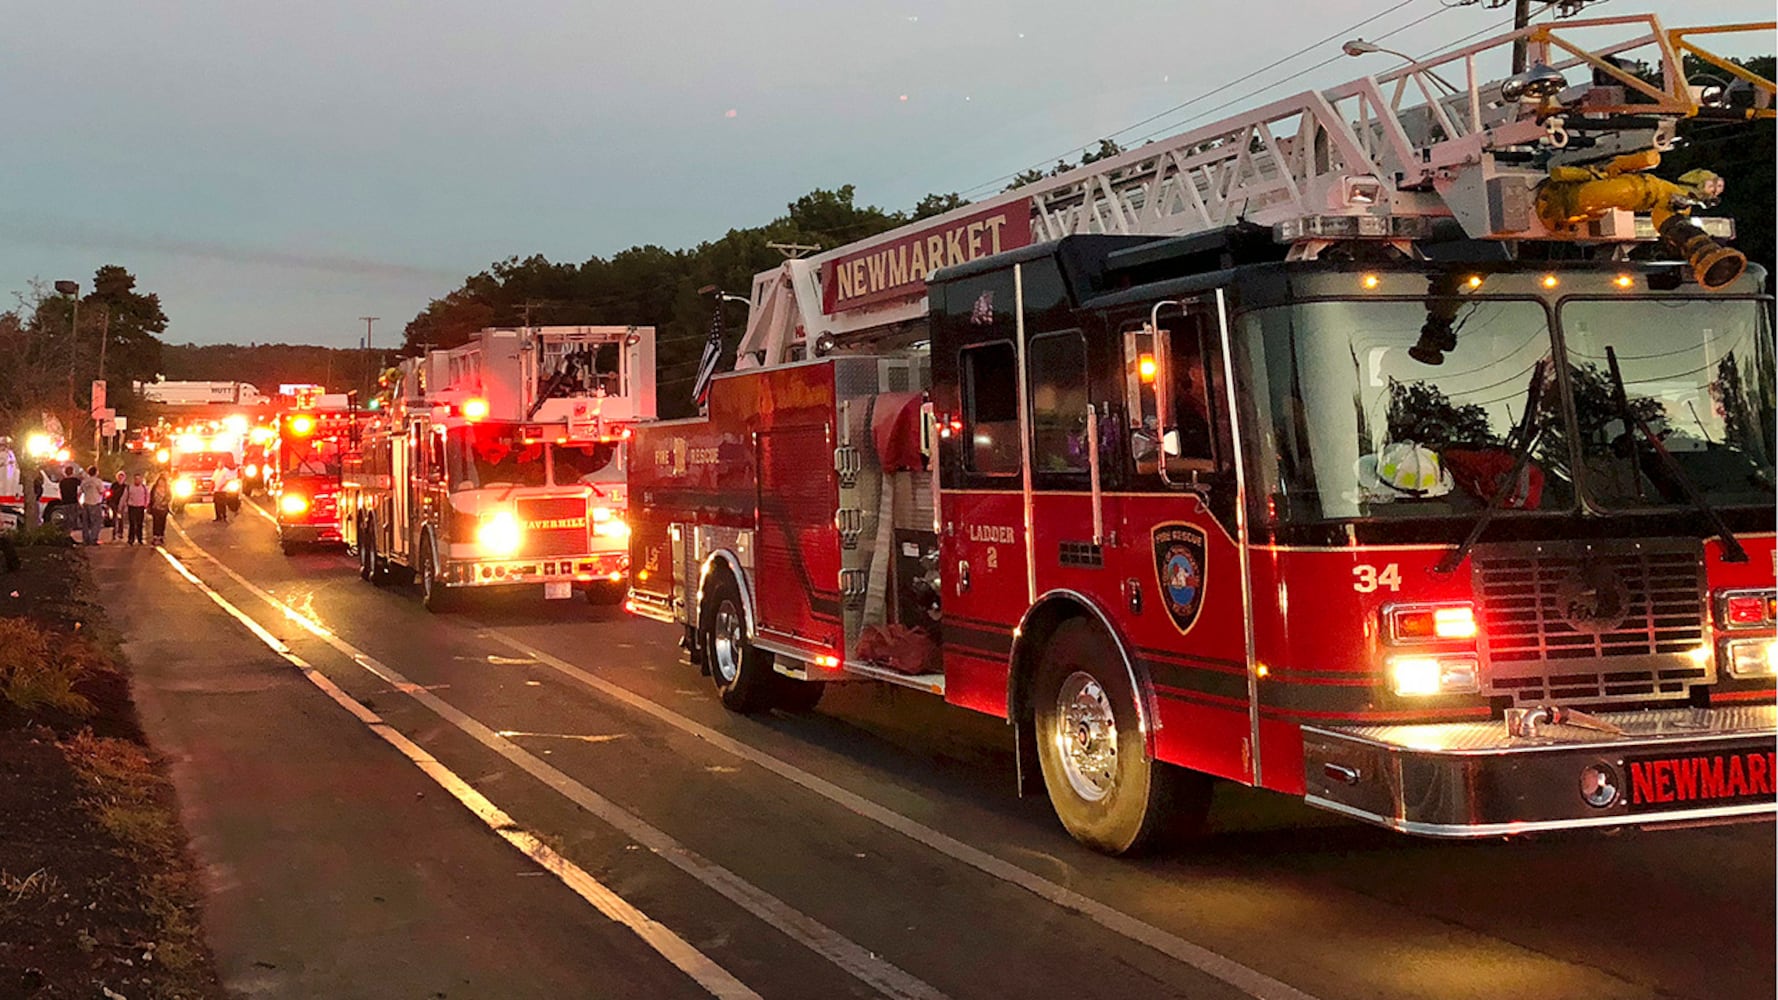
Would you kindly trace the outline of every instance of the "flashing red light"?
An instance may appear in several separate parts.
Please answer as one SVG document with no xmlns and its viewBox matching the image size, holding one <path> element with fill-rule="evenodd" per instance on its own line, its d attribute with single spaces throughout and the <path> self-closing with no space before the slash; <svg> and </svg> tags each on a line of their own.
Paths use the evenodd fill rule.
<svg viewBox="0 0 1778 1000">
<path fill-rule="evenodd" d="M 1398 607 L 1389 610 L 1389 635 L 1395 642 L 1474 639 L 1478 632 L 1473 606 L 1465 605 Z"/>
<path fill-rule="evenodd" d="M 1778 616 L 1778 594 L 1735 594 L 1728 596 L 1724 602 L 1724 623 L 1731 627 L 1742 627 L 1759 626 L 1773 622 Z"/>
<path fill-rule="evenodd" d="M 315 430 L 316 422 L 313 417 L 305 414 L 300 414 L 290 418 L 290 427 L 293 434 L 300 437 L 309 435 Z"/>
</svg>

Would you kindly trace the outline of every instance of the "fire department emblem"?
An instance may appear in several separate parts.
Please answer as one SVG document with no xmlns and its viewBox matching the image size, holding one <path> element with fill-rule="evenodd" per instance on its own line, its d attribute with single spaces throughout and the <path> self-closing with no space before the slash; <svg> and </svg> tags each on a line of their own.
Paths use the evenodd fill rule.
<svg viewBox="0 0 1778 1000">
<path fill-rule="evenodd" d="M 1575 631 L 1584 634 L 1601 634 L 1614 631 L 1622 626 L 1631 609 L 1631 598 L 1623 581 L 1607 565 L 1589 561 L 1574 570 L 1558 584 L 1554 595 L 1557 615 Z"/>
<path fill-rule="evenodd" d="M 1162 600 L 1175 626 L 1184 634 L 1194 626 L 1202 607 L 1205 589 L 1206 536 L 1202 530 L 1189 524 L 1169 523 L 1155 527 L 1152 534 L 1158 583 Z"/>
</svg>

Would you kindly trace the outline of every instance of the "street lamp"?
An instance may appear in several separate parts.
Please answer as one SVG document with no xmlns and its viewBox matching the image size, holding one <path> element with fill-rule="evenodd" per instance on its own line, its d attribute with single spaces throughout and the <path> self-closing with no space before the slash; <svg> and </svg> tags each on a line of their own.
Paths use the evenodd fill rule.
<svg viewBox="0 0 1778 1000">
<path fill-rule="evenodd" d="M 1356 57 L 1374 53 L 1382 53 L 1395 56 L 1410 64 L 1416 64 L 1420 61 L 1400 51 L 1381 46 L 1361 38 L 1355 38 L 1342 44 L 1342 50 L 1347 56 Z M 1430 68 L 1423 71 L 1432 79 L 1451 93 L 1457 93 L 1458 89 Z"/>
</svg>

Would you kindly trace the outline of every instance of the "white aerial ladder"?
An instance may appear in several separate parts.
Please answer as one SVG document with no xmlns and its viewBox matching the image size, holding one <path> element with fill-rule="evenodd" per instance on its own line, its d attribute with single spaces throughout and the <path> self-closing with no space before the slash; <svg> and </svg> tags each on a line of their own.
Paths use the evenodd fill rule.
<svg viewBox="0 0 1778 1000">
<path fill-rule="evenodd" d="M 1689 220 L 1689 210 L 1720 194 L 1720 178 L 1676 184 L 1648 175 L 1685 117 L 1768 118 L 1775 112 L 1773 83 L 1701 47 L 1700 36 L 1774 31 L 1772 22 L 1668 30 L 1651 14 L 1528 27 L 1321 91 L 1304 92 L 852 244 L 790 261 L 754 277 L 749 321 L 735 367 L 770 367 L 849 343 L 918 337 L 926 314 L 925 273 L 1003 250 L 1077 234 L 1185 235 L 1243 222 L 1268 226 L 1304 260 L 1343 240 L 1382 240 L 1410 258 L 1439 220 L 1453 220 L 1468 238 L 1619 244 L 1657 239 L 1657 225 L 1680 218 L 1668 241 L 1687 255 L 1700 277 L 1740 271 L 1744 258 L 1705 236 L 1728 236 L 1727 220 Z M 1686 77 L 1682 57 L 1689 54 L 1713 66 L 1730 86 L 1696 87 Z M 1505 78 L 1490 77 L 1520 40 L 1528 46 L 1530 70 Z M 1633 59 L 1659 73 L 1657 86 L 1624 68 Z"/>
</svg>

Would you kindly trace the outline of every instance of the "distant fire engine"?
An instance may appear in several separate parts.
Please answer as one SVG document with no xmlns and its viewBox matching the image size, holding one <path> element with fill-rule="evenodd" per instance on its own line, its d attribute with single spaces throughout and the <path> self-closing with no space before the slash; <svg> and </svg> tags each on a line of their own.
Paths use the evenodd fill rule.
<svg viewBox="0 0 1778 1000">
<path fill-rule="evenodd" d="M 279 414 L 275 442 L 264 458 L 270 472 L 261 472 L 272 486 L 280 544 L 286 556 L 307 544 L 344 542 L 338 510 L 343 457 L 350 451 L 364 417 L 345 394 L 314 395 L 301 400 L 297 408 Z"/>
<path fill-rule="evenodd" d="M 357 453 L 347 458 L 339 509 L 344 541 L 358 553 L 362 577 L 380 584 L 397 572 L 418 580 L 428 609 L 444 609 L 456 594 L 474 588 L 541 584 L 546 598 L 568 597 L 579 588 L 595 603 L 621 600 L 629 564 L 623 441 L 637 421 L 654 417 L 654 332 L 652 327 L 553 327 L 483 330 L 467 345 L 403 362 L 390 404 L 367 426 Z"/>
<path fill-rule="evenodd" d="M 1192 828 L 1204 818 L 1214 778 L 1273 789 L 1336 812 L 1414 834 L 1470 838 L 1550 829 L 1739 820 L 1774 812 L 1774 347 L 1765 276 L 1727 246 L 1729 220 L 1693 218 L 1722 188 L 1707 171 L 1669 181 L 1650 174 L 1679 119 L 1771 117 L 1774 84 L 1697 46 L 1706 29 L 1670 32 L 1649 16 L 1528 29 L 1222 121 L 756 277 L 737 370 L 713 379 L 705 418 L 642 426 L 631 441 L 633 612 L 684 626 L 687 646 L 731 709 L 812 706 L 826 682 L 869 678 L 915 688 L 1011 722 L 1023 790 L 1046 790 L 1064 826 L 1083 843 L 1118 854 Z M 1685 79 L 1681 52 L 1715 64 L 1736 83 L 1708 94 Z M 1515 38 L 1529 43 L 1531 70 L 1490 83 Z M 1653 56 L 1658 85 L 1622 68 L 1636 55 Z M 1657 240 L 1683 262 L 1652 262 L 1637 250 Z"/>
</svg>

